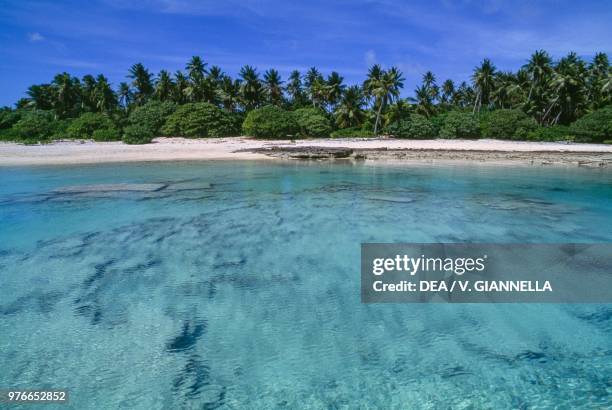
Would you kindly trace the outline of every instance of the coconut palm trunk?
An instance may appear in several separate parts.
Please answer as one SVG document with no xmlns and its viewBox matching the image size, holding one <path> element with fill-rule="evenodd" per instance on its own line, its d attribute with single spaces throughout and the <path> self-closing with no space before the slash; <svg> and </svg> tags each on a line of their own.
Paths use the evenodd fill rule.
<svg viewBox="0 0 612 410">
<path fill-rule="evenodd" d="M 383 106 L 383 101 L 381 101 L 381 103 L 377 111 L 377 113 L 374 130 L 374 133 L 377 137 L 378 135 L 378 127 Z"/>
</svg>

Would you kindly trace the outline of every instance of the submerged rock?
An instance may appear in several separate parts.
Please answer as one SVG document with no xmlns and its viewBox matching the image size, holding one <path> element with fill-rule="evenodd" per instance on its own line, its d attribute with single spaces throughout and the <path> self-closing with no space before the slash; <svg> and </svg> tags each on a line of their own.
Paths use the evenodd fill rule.
<svg viewBox="0 0 612 410">
<path fill-rule="evenodd" d="M 52 191 L 55 193 L 62 194 L 72 194 L 95 193 L 118 192 L 152 192 L 159 191 L 167 187 L 167 184 L 155 183 L 150 183 L 146 184 L 107 184 L 85 185 L 67 186 L 58 188 Z"/>
<path fill-rule="evenodd" d="M 415 199 L 406 197 L 402 197 L 382 196 L 377 196 L 373 197 L 366 197 L 366 199 L 376 201 L 390 202 L 399 203 L 410 203 L 415 202 Z"/>
<path fill-rule="evenodd" d="M 248 150 L 244 150 L 246 151 L 264 153 L 271 156 L 276 157 L 295 159 L 305 159 L 309 160 L 316 159 L 344 159 L 353 157 L 354 150 L 349 148 L 341 147 L 329 147 L 307 146 L 299 146 L 295 147 L 291 146 L 273 146 Z"/>
<path fill-rule="evenodd" d="M 197 181 L 186 181 L 188 182 L 183 182 L 171 183 L 167 186 L 166 190 L 177 191 L 186 191 L 211 189 L 213 185 L 207 182 Z"/>
</svg>

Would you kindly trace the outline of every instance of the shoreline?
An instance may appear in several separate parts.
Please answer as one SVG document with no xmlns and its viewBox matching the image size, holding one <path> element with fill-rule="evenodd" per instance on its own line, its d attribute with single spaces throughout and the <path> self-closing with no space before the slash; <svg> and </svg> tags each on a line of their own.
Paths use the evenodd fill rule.
<svg viewBox="0 0 612 410">
<path fill-rule="evenodd" d="M 0 166 L 68 165 L 137 162 L 223 160 L 354 160 L 433 163 L 439 162 L 500 163 L 542 166 L 553 165 L 612 168 L 612 145 L 513 141 L 484 139 L 478 140 L 414 140 L 375 138 L 361 139 L 352 138 L 346 139 L 274 140 L 257 140 L 243 137 L 199 139 L 167 138 L 156 138 L 152 144 L 140 145 L 128 145 L 120 142 L 62 141 L 41 145 L 26 145 L 14 143 L 0 143 Z"/>
</svg>

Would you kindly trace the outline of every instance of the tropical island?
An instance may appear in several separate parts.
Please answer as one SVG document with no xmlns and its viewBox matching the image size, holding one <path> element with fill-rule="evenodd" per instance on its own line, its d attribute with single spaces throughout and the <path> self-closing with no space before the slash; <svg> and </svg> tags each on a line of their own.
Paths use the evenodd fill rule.
<svg viewBox="0 0 612 410">
<path fill-rule="evenodd" d="M 0 107 L 0 402 L 30 405 L 40 398 L 77 409 L 405 409 L 612 408 L 612 295 L 612 239 L 612 42 L 612 3 L 593 1 L 414 0 L 314 1 L 92 0 L 7 0 L 0 9 L 0 77 L 4 79 Z M 385 262 L 399 255 L 454 261 L 450 270 L 420 269 L 407 285 Z M 371 283 L 368 243 L 389 270 L 384 283 Z M 397 280 L 393 294 L 375 292 Z M 485 270 L 478 270 L 478 260 L 486 257 Z"/>
<path fill-rule="evenodd" d="M 458 84 L 449 79 L 439 83 L 433 72 L 427 71 L 411 97 L 401 98 L 405 77 L 396 66 L 385 69 L 377 64 L 371 66 L 362 84 L 346 85 L 341 74 L 334 71 L 325 77 L 315 66 L 304 73 L 294 70 L 285 81 L 274 68 L 260 74 L 255 67 L 245 65 L 240 69 L 238 78 L 233 78 L 216 65 L 210 66 L 198 56 L 191 57 L 184 70 L 172 74 L 165 70 L 153 75 L 142 63 L 133 64 L 128 73 L 129 82 L 121 82 L 115 90 L 103 74 L 78 78 L 65 72 L 56 75 L 50 83 L 32 85 L 14 107 L 3 107 L 0 112 L 0 140 L 34 144 L 66 139 L 104 141 L 122 141 L 126 144 L 146 144 L 160 136 L 193 138 L 245 136 L 261 139 L 290 140 L 312 138 L 369 138 L 383 136 L 415 140 L 440 139 L 493 139 L 554 142 L 612 143 L 612 70 L 606 53 L 597 53 L 591 61 L 585 61 L 573 52 L 556 61 L 544 50 L 533 53 L 522 67 L 515 72 L 498 71 L 492 61 L 485 59 L 474 69 L 471 78 Z"/>
</svg>

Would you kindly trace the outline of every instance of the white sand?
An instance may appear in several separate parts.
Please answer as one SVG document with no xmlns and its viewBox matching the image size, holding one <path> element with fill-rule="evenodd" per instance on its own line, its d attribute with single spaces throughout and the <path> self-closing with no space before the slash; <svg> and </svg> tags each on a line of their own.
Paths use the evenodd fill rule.
<svg viewBox="0 0 612 410">
<path fill-rule="evenodd" d="M 387 139 L 328 139 L 289 141 L 275 141 L 255 140 L 242 137 L 235 138 L 207 139 L 159 138 L 152 144 L 142 145 L 127 145 L 120 142 L 87 142 L 69 141 L 43 145 L 25 145 L 10 143 L 0 143 L 0 166 L 31 165 L 76 164 L 121 162 L 191 160 L 226 160 L 271 159 L 265 154 L 235 151 L 276 146 L 307 146 L 381 149 L 404 149 L 458 151 L 547 152 L 561 152 L 574 153 L 585 152 L 612 153 L 612 145 L 596 144 L 577 144 L 488 140 L 409 140 Z"/>
</svg>

